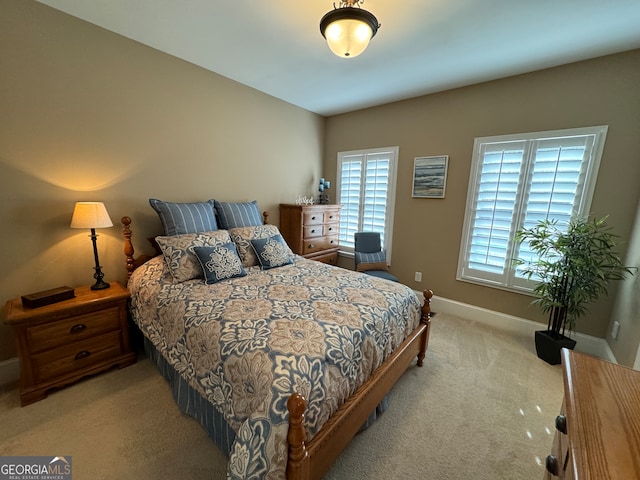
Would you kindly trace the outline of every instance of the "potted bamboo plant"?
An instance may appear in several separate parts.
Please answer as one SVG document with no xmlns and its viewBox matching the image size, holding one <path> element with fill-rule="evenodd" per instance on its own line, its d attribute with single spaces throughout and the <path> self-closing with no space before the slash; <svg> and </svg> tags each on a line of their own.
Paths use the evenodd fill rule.
<svg viewBox="0 0 640 480">
<path fill-rule="evenodd" d="M 526 243 L 533 254 L 531 259 L 516 259 L 519 270 L 525 277 L 538 282 L 533 291 L 537 298 L 532 303 L 537 304 L 543 312 L 549 314 L 547 330 L 535 331 L 536 350 L 539 357 L 551 364 L 560 364 L 560 350 L 564 347 L 573 349 L 577 342 L 566 335 L 574 331 L 576 322 L 587 310 L 587 305 L 594 301 L 601 295 L 607 293 L 607 287 L 610 281 L 622 279 L 628 273 L 632 273 L 631 269 L 624 266 L 615 250 L 617 237 L 606 223 L 607 217 L 599 219 L 577 219 L 570 222 L 562 228 L 556 220 L 541 220 L 534 227 L 521 229 L 517 235 L 517 241 Z"/>
</svg>

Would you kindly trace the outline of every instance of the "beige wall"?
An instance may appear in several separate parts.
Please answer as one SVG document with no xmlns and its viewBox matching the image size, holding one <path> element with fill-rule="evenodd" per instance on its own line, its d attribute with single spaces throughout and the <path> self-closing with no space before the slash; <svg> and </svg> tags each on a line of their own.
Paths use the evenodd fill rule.
<svg viewBox="0 0 640 480">
<path fill-rule="evenodd" d="M 160 224 L 148 203 L 149 196 L 173 201 L 224 200 L 258 200 L 261 209 L 270 211 L 272 223 L 278 223 L 277 203 L 294 201 L 298 194 L 312 194 L 320 177 L 324 134 L 324 119 L 316 115 L 30 0 L 0 0 L 0 228 L 0 300 L 4 301 L 20 295 L 64 285 L 77 286 L 93 283 L 93 255 L 88 233 L 68 228 L 75 200 L 104 201 L 116 227 L 98 231 L 100 258 L 107 280 L 124 279 L 120 218 L 124 215 L 133 216 L 135 245 L 140 251 L 147 248 L 144 238 L 160 233 Z M 0 324 L 0 361 L 15 356 L 14 341 L 9 328 Z"/>
<path fill-rule="evenodd" d="M 640 272 L 632 276 L 628 276 L 620 285 L 613 312 L 612 321 L 608 331 L 607 340 L 618 362 L 624 365 L 631 367 L 636 363 L 640 364 L 640 358 L 636 358 L 640 345 Z M 629 243 L 625 264 L 636 269 L 640 269 L 640 202 L 637 209 L 633 231 Z M 620 324 L 617 338 L 611 337 L 611 329 L 614 320 Z"/>
<path fill-rule="evenodd" d="M 599 125 L 610 125 L 592 206 L 593 214 L 600 216 L 610 213 L 610 223 L 618 234 L 629 240 L 640 190 L 640 88 L 640 49 L 626 53 L 449 91 L 328 118 L 326 132 L 324 176 L 335 181 L 336 152 L 377 147 L 400 146 L 393 242 L 393 272 L 405 283 L 416 289 L 430 288 L 439 296 L 533 320 L 546 321 L 530 303 L 531 297 L 458 281 L 456 273 L 474 138 L 485 136 Z M 415 199 L 411 197 L 412 172 L 414 156 L 450 155 L 445 199 Z M 604 338 L 609 321 L 616 287 L 608 298 L 593 306 L 591 315 L 579 322 L 577 330 Z M 423 271 L 423 283 L 414 282 L 414 271 Z"/>
</svg>

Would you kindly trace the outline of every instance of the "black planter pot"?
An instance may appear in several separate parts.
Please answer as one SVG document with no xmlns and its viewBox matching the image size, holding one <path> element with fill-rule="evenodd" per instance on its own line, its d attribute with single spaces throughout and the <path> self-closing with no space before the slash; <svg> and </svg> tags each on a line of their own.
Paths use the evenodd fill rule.
<svg viewBox="0 0 640 480">
<path fill-rule="evenodd" d="M 561 359 L 560 352 L 562 348 L 567 348 L 573 350 L 576 344 L 576 341 L 563 335 L 559 335 L 547 330 L 540 331 L 535 331 L 535 341 L 537 356 L 552 365 L 561 364 Z"/>
</svg>

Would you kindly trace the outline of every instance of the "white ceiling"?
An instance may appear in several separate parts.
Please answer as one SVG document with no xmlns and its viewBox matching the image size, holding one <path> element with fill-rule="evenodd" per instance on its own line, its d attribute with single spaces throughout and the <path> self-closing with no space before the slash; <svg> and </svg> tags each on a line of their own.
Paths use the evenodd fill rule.
<svg viewBox="0 0 640 480">
<path fill-rule="evenodd" d="M 365 52 L 356 58 L 342 59 L 331 53 L 319 31 L 319 19 L 334 6 L 332 0 L 40 0 L 40 2 L 316 113 L 328 116 L 430 93 L 587 59 L 640 47 L 640 0 L 366 0 L 363 7 L 378 17 L 381 27 Z"/>
</svg>

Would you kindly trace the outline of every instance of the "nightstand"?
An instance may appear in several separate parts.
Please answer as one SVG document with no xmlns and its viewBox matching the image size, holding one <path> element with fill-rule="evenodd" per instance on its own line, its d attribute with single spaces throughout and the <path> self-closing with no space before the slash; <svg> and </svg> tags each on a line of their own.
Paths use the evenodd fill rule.
<svg viewBox="0 0 640 480">
<path fill-rule="evenodd" d="M 6 323 L 12 326 L 15 332 L 20 363 L 20 399 L 23 406 L 45 398 L 48 390 L 75 382 L 81 378 L 117 366 L 121 368 L 135 363 L 136 357 L 130 346 L 127 310 L 128 291 L 118 282 L 111 282 L 111 288 L 93 291 L 88 286 L 75 289 L 75 298 L 32 309 L 23 306 L 20 298 L 9 300 L 6 305 Z"/>
</svg>

